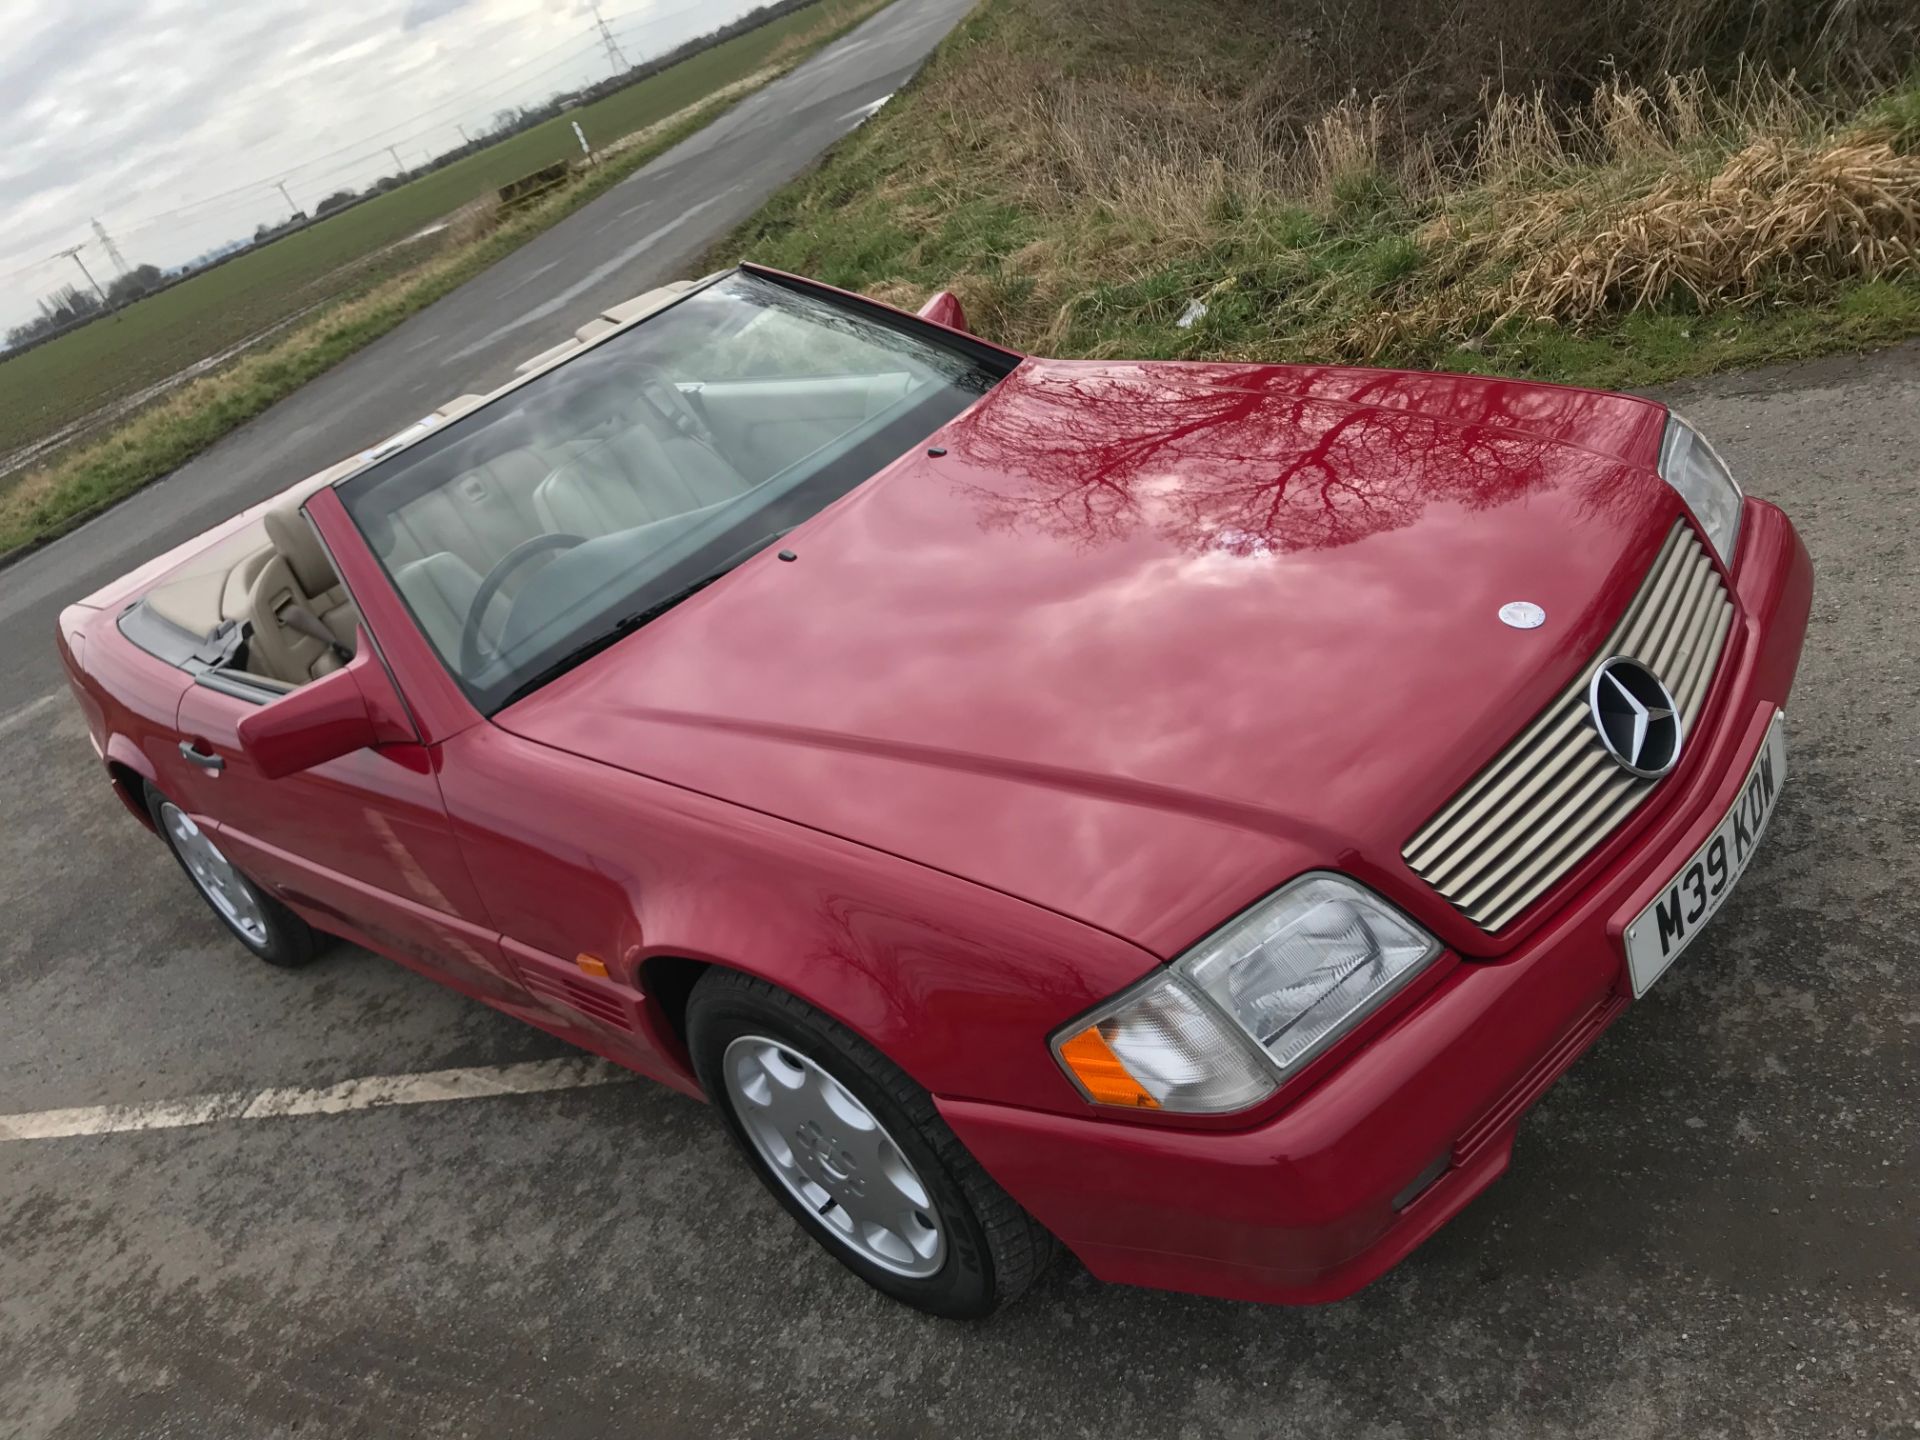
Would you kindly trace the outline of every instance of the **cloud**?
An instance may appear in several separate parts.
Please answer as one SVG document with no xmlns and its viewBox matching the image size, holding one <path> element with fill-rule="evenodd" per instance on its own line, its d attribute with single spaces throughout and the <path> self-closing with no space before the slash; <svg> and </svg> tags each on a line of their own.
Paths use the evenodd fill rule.
<svg viewBox="0 0 1920 1440">
<path fill-rule="evenodd" d="M 467 5 L 472 0 L 410 0 L 401 18 L 401 27 L 406 30 L 415 29 Z"/>
<path fill-rule="evenodd" d="M 585 7 L 576 0 L 251 0 L 0 0 L 0 218 L 0 331 L 33 313 L 36 298 L 80 277 L 56 252 L 78 243 L 96 274 L 108 267 L 90 228 L 99 216 L 129 263 L 178 264 L 287 214 L 276 180 L 304 207 L 339 188 L 361 188 L 393 170 L 392 144 L 409 165 L 445 151 L 503 107 L 533 101 L 605 75 L 605 58 Z M 631 55 L 655 53 L 747 12 L 758 0 L 604 0 L 607 17 Z"/>
</svg>

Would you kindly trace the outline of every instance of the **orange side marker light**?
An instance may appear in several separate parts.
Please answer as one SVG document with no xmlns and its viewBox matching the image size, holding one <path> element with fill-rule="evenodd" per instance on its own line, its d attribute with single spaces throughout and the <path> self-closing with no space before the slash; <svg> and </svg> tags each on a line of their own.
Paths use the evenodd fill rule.
<svg viewBox="0 0 1920 1440">
<path fill-rule="evenodd" d="M 1144 1108 L 1159 1108 L 1159 1103 L 1129 1072 L 1095 1025 L 1088 1027 L 1059 1044 L 1059 1055 L 1092 1099 L 1099 1103 Z"/>
</svg>

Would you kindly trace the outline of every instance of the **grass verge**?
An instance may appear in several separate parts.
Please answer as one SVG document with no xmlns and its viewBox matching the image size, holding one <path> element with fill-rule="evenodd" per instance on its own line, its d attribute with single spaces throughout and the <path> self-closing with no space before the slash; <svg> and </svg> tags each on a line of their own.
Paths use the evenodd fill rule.
<svg viewBox="0 0 1920 1440">
<path fill-rule="evenodd" d="M 834 6 L 810 28 L 793 33 L 762 69 L 647 129 L 566 191 L 408 272 L 384 281 L 364 294 L 329 307 L 276 343 L 204 378 L 189 382 L 100 439 L 77 446 L 49 465 L 12 478 L 0 487 L 0 559 L 47 542 L 190 460 L 227 434 L 487 268 L 706 125 L 750 92 L 777 78 L 891 2 L 887 0 L 854 0 Z"/>
<path fill-rule="evenodd" d="M 1891 84 L 1883 55 L 1816 91 L 1751 54 L 1635 84 L 1609 71 L 1516 95 L 1486 85 L 1469 111 L 1439 120 L 1395 98 L 1337 100 L 1311 119 L 1276 114 L 1261 79 L 1302 43 L 1289 27 L 1250 28 L 1239 0 L 1189 0 L 1174 23 L 1149 0 L 988 0 L 939 50 L 916 84 L 709 255 L 717 263 L 742 255 L 904 304 L 954 288 L 980 332 L 1030 351 L 1067 356 L 1351 362 L 1508 373 L 1614 387 L 1887 342 L 1920 332 L 1920 78 Z"/>
</svg>

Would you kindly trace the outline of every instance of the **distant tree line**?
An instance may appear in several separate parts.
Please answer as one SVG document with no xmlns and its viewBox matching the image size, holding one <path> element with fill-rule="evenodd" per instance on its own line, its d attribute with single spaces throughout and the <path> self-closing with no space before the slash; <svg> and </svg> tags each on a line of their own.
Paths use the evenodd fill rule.
<svg viewBox="0 0 1920 1440">
<path fill-rule="evenodd" d="M 6 334 L 6 348 L 13 349 L 39 340 L 98 315 L 107 309 L 116 309 L 162 286 L 168 278 L 158 266 L 143 263 L 124 272 L 107 287 L 105 305 L 95 291 L 70 284 L 39 300 L 39 313 L 33 319 L 11 328 Z"/>
</svg>

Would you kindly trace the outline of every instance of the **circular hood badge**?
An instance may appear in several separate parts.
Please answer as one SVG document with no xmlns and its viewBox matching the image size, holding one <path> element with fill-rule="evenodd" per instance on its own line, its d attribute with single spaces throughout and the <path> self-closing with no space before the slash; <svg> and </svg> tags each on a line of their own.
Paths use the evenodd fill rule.
<svg viewBox="0 0 1920 1440">
<path fill-rule="evenodd" d="M 1536 629 L 1545 622 L 1546 612 L 1541 606 L 1529 601 L 1513 601 L 1502 605 L 1498 612 L 1499 619 L 1508 626 L 1518 629 Z"/>
<path fill-rule="evenodd" d="M 1681 754 L 1682 723 L 1674 697 L 1661 680 L 1642 663 L 1625 657 L 1614 657 L 1604 662 L 1595 673 L 1589 689 L 1590 714 L 1601 741 L 1613 759 L 1629 773 L 1655 780 L 1671 771 Z"/>
</svg>

